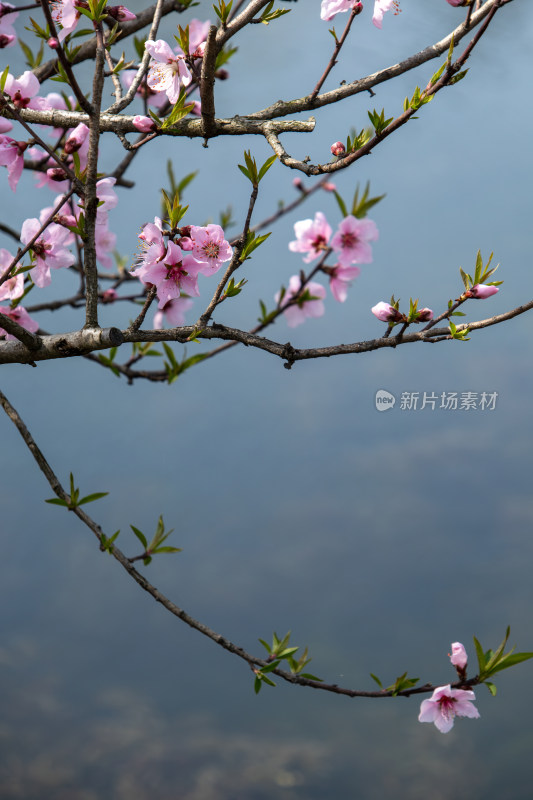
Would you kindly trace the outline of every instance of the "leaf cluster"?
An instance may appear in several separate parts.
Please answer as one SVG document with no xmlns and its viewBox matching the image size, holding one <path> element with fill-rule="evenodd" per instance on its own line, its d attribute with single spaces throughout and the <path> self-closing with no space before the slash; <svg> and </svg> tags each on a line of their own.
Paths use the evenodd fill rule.
<svg viewBox="0 0 533 800">
<path fill-rule="evenodd" d="M 264 683 L 271 686 L 276 686 L 275 682 L 267 675 L 280 666 L 281 661 L 286 660 L 292 673 L 311 680 L 321 681 L 321 679 L 309 673 L 302 672 L 303 668 L 312 660 L 308 657 L 308 649 L 306 647 L 303 653 L 297 661 L 294 656 L 300 647 L 294 646 L 289 646 L 291 632 L 289 631 L 281 640 L 274 631 L 271 646 L 263 639 L 258 640 L 268 652 L 268 664 L 262 667 L 254 668 L 255 677 L 254 684 L 254 690 L 257 695 L 260 691 Z"/>
<path fill-rule="evenodd" d="M 108 495 L 108 492 L 99 492 L 90 494 L 80 499 L 80 492 L 79 488 L 75 487 L 73 475 L 74 474 L 70 473 L 70 499 L 54 498 L 44 500 L 47 503 L 65 507 L 72 510 L 80 506 L 97 500 Z"/>
<path fill-rule="evenodd" d="M 153 554 L 168 553 L 172 553 L 181 552 L 181 548 L 172 547 L 167 545 L 162 546 L 163 542 L 170 536 L 173 530 L 165 531 L 162 515 L 160 515 L 154 535 L 149 544 L 146 537 L 137 527 L 130 525 L 133 532 L 144 547 L 144 552 L 142 558 L 144 564 L 147 565 L 151 562 Z"/>
</svg>

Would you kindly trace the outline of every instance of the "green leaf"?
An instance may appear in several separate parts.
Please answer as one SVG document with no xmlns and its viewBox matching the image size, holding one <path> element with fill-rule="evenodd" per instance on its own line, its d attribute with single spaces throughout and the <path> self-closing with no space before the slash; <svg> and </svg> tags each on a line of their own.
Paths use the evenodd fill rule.
<svg viewBox="0 0 533 800">
<path fill-rule="evenodd" d="M 278 155 L 273 155 L 265 161 L 259 171 L 258 178 L 258 182 L 260 182 L 266 173 L 272 165 L 278 159 Z"/>
<path fill-rule="evenodd" d="M 143 533 L 137 528 L 134 526 L 130 524 L 130 526 L 132 530 L 135 535 L 139 540 L 145 549 L 146 551 L 147 549 L 147 540 Z"/>
<path fill-rule="evenodd" d="M 262 681 L 261 679 L 257 674 L 254 681 L 254 690 L 257 695 L 260 691 L 262 687 Z"/>
<path fill-rule="evenodd" d="M 375 681 L 380 688 L 381 689 L 383 690 L 383 686 L 382 683 L 378 677 L 372 673 L 370 673 L 370 677 Z"/>
<path fill-rule="evenodd" d="M 335 198 L 340 209 L 341 213 L 344 217 L 348 216 L 348 213 L 346 205 L 343 199 L 337 191 L 335 189 L 334 194 Z"/>
<path fill-rule="evenodd" d="M 46 499 L 45 502 L 51 504 L 68 507 L 68 502 L 65 500 L 58 498 L 53 498 L 49 499 Z"/>
<path fill-rule="evenodd" d="M 497 688 L 492 682 L 486 681 L 485 680 L 485 684 L 492 696 L 496 696 L 497 692 Z"/>
<path fill-rule="evenodd" d="M 4 92 L 5 85 L 9 71 L 9 66 L 6 66 L 6 67 L 0 76 L 0 91 Z"/>
<path fill-rule="evenodd" d="M 484 652 L 480 643 L 474 635 L 473 639 L 475 647 L 478 663 L 479 674 L 480 676 L 484 673 L 486 661 L 485 660 L 485 656 Z"/>
<path fill-rule="evenodd" d="M 108 495 L 110 492 L 97 492 L 99 493 L 94 493 L 87 496 L 82 499 L 78 502 L 78 506 L 88 503 L 92 502 Z"/>
<path fill-rule="evenodd" d="M 511 652 L 502 657 L 496 666 L 490 669 L 490 675 L 516 665 L 517 664 L 530 659 L 533 658 L 533 652 L 527 652 L 517 653 Z"/>
</svg>

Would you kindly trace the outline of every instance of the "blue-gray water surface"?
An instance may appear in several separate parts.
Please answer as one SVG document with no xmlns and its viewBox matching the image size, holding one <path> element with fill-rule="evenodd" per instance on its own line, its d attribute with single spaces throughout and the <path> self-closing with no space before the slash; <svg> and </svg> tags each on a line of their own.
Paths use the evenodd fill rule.
<svg viewBox="0 0 533 800">
<path fill-rule="evenodd" d="M 499 644 L 509 623 L 519 650 L 533 650 L 530 442 L 532 382 L 530 360 L 533 317 L 524 315 L 459 342 L 404 346 L 388 351 L 298 363 L 290 371 L 269 354 L 238 347 L 191 370 L 171 386 L 139 383 L 132 387 L 93 364 L 70 361 L 3 367 L 2 385 L 64 483 L 71 470 L 83 492 L 110 491 L 109 497 L 87 507 L 109 536 L 120 528 L 119 546 L 129 555 L 139 552 L 130 523 L 150 534 L 161 513 L 182 553 L 157 558 L 142 571 L 179 606 L 249 651 L 262 654 L 258 641 L 291 630 L 294 644 L 310 648 L 310 671 L 331 683 L 371 690 L 371 671 L 388 684 L 403 672 L 443 685 L 455 679 L 447 656 L 452 640 L 465 643 L 475 672 L 472 634 L 488 648 Z M 328 800 L 332 798 L 387 800 L 531 800 L 531 665 L 527 662 L 495 678 L 497 696 L 476 688 L 480 720 L 459 719 L 448 735 L 417 721 L 420 699 L 352 699 L 279 683 L 255 696 L 250 668 L 166 613 L 127 576 L 75 517 L 43 502 L 52 493 L 7 418 L 0 421 L 2 470 L 0 797 L 4 800 Z M 468 319 L 479 319 L 508 310 L 531 298 L 531 14 L 522 0 L 505 7 L 476 52 L 467 79 L 442 93 L 408 126 L 335 182 L 347 198 L 358 181 L 387 196 L 371 213 L 381 231 L 373 256 L 341 306 L 328 297 L 325 316 L 292 330 L 279 320 L 268 335 L 304 347 L 373 338 L 384 329 L 368 311 L 380 299 L 417 297 L 437 312 L 461 292 L 458 267 L 472 271 L 477 248 L 500 263 L 501 293 L 467 307 Z M 332 39 L 318 16 L 318 2 L 291 4 L 291 15 L 242 35 L 229 80 L 221 85 L 216 114 L 227 117 L 308 92 L 321 73 Z M 159 212 L 158 189 L 165 184 L 165 160 L 172 157 L 177 175 L 201 169 L 188 194 L 190 222 L 201 224 L 231 202 L 237 220 L 248 205 L 247 187 L 235 165 L 246 147 L 260 160 L 270 155 L 266 144 L 249 137 L 228 142 L 173 141 L 146 153 L 130 176 L 137 184 L 110 214 L 122 253 L 133 255 L 138 227 Z M 366 7 L 356 34 L 326 88 L 395 62 L 441 37 L 465 13 L 440 0 L 420 0 L 385 18 L 382 32 L 372 27 Z M 243 268 L 248 283 L 242 295 L 221 307 L 218 321 L 250 328 L 257 318 L 259 296 L 267 303 L 302 263 L 287 247 L 295 222 L 323 209 L 334 228 L 340 219 L 332 194 L 320 193 L 279 223 L 269 240 Z M 365 122 L 369 98 L 360 96 L 334 109 L 317 112 L 317 134 L 284 139 L 295 154 L 326 162 L 330 144 Z M 424 87 L 435 68 L 433 63 L 378 89 L 372 105 L 396 113 L 417 82 Z M 257 220 L 293 196 L 292 176 L 275 164 L 262 185 Z M 16 195 L 8 194 L 12 226 L 40 212 L 26 175 Z M 41 317 L 45 329 L 70 330 L 82 322 L 81 311 Z M 477 408 L 440 408 L 452 392 L 474 396 Z M 391 392 L 397 403 L 386 413 L 376 410 L 376 391 Z M 123 310 L 104 308 L 104 324 L 127 324 Z M 203 2 L 188 15 L 206 19 L 212 7 Z M 104 155 L 110 166 L 121 151 L 113 141 Z M 417 408 L 402 408 L 402 397 L 419 394 Z M 58 275 L 55 286 L 72 291 L 71 276 Z M 481 409 L 483 392 L 496 402 Z M 203 280 L 202 301 L 212 288 Z"/>
</svg>

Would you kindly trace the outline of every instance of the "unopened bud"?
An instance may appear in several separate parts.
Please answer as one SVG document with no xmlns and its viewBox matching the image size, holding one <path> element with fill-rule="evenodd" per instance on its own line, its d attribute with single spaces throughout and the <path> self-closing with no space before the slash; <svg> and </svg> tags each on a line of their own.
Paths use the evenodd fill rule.
<svg viewBox="0 0 533 800">
<path fill-rule="evenodd" d="M 46 171 L 48 178 L 53 181 L 60 182 L 66 180 L 67 176 L 64 170 L 58 167 L 54 168 L 51 168 Z"/>
<path fill-rule="evenodd" d="M 85 141 L 89 132 L 88 126 L 81 122 L 69 135 L 64 146 L 64 152 L 69 155 L 79 150 Z"/>
<path fill-rule="evenodd" d="M 136 19 L 136 15 L 134 14 L 128 9 L 124 6 L 120 5 L 118 6 L 108 6 L 105 10 L 107 14 L 114 18 L 117 22 L 122 22 L 131 20 Z"/>
<path fill-rule="evenodd" d="M 47 44 L 51 49 L 56 50 L 59 46 L 59 40 L 55 37 L 51 37 L 47 40 Z"/>
<path fill-rule="evenodd" d="M 475 299 L 485 299 L 493 295 L 499 291 L 499 290 L 496 286 L 480 284 L 475 284 L 469 291 L 465 293 L 468 297 L 471 297 Z"/>
<path fill-rule="evenodd" d="M 423 308 L 417 311 L 417 319 L 416 321 L 420 322 L 424 322 L 432 320 L 434 315 L 432 310 L 428 308 Z"/>
<path fill-rule="evenodd" d="M 155 132 L 156 126 L 153 120 L 146 116 L 137 115 L 133 117 L 132 123 L 137 130 L 143 133 Z"/>
<path fill-rule="evenodd" d="M 332 144 L 330 149 L 332 154 L 337 157 L 338 157 L 345 153 L 345 145 L 341 142 L 339 141 Z"/>
</svg>

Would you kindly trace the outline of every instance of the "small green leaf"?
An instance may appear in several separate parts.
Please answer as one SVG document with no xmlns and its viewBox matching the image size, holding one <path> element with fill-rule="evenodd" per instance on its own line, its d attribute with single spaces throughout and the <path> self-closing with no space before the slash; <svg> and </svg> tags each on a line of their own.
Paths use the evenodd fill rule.
<svg viewBox="0 0 533 800">
<path fill-rule="evenodd" d="M 130 524 L 130 526 L 132 530 L 135 535 L 139 540 L 145 549 L 146 551 L 147 547 L 147 540 L 143 533 L 137 528 L 134 526 Z"/>
<path fill-rule="evenodd" d="M 78 506 L 88 503 L 92 502 L 108 495 L 110 492 L 97 492 L 99 493 L 94 493 L 87 496 L 82 499 L 78 502 Z"/>
</svg>

